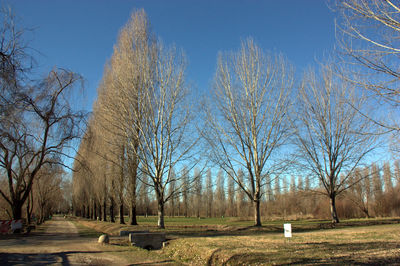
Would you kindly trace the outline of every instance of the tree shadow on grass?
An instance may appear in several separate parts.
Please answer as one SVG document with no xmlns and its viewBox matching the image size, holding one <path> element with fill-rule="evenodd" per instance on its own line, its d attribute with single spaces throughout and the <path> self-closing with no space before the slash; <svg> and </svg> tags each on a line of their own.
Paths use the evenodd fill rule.
<svg viewBox="0 0 400 266">
<path fill-rule="evenodd" d="M 82 251 L 84 252 L 77 251 L 71 251 L 69 252 L 43 253 L 0 253 L 0 265 L 6 266 L 11 265 L 50 265 L 59 264 L 67 266 L 72 264 L 71 263 L 68 258 L 68 255 L 75 254 L 90 254 L 103 253 L 100 251 Z"/>
<path fill-rule="evenodd" d="M 167 235 L 172 235 L 178 237 L 209 237 L 232 236 L 248 236 L 264 234 L 283 232 L 283 227 L 275 226 L 264 226 L 260 227 L 250 226 L 245 227 L 231 227 L 220 229 L 215 229 L 213 228 L 200 230 L 197 228 L 186 228 L 170 230 L 167 232 Z"/>
<path fill-rule="evenodd" d="M 341 257 L 327 259 L 315 258 L 302 258 L 293 262 L 289 263 L 285 263 L 281 265 L 399 265 L 400 261 L 400 257 L 395 257 L 375 258 L 361 259 L 354 257 L 345 256 Z"/>
</svg>

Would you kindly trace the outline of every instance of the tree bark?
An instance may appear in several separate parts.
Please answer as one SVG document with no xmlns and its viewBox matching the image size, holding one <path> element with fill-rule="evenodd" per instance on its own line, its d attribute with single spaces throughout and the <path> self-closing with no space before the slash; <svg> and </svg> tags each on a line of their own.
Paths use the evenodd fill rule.
<svg viewBox="0 0 400 266">
<path fill-rule="evenodd" d="M 97 220 L 97 208 L 96 203 L 94 200 L 93 207 L 93 220 Z"/>
<path fill-rule="evenodd" d="M 134 199 L 131 204 L 130 211 L 130 219 L 129 224 L 132 225 L 137 225 L 136 212 L 136 200 Z"/>
<path fill-rule="evenodd" d="M 259 200 L 254 200 L 253 204 L 254 208 L 254 218 L 255 226 L 259 226 L 263 225 L 261 223 L 260 206 L 260 200 L 258 199 Z"/>
<path fill-rule="evenodd" d="M 332 223 L 339 223 L 339 221 L 336 209 L 335 199 L 335 195 L 330 195 L 330 208 L 332 219 Z"/>
<path fill-rule="evenodd" d="M 30 195 L 28 198 L 26 211 L 27 213 L 26 212 L 27 218 L 27 224 L 29 225 L 32 221 L 31 222 L 31 217 L 33 210 L 33 205 L 34 203 L 33 198 L 33 194 L 31 190 Z"/>
<path fill-rule="evenodd" d="M 119 223 L 121 224 L 125 224 L 124 219 L 124 210 L 123 203 L 120 203 L 119 208 Z"/>
<path fill-rule="evenodd" d="M 106 198 L 104 198 L 103 203 L 103 221 L 107 221 L 107 207 Z"/>
<path fill-rule="evenodd" d="M 98 208 L 98 220 L 100 220 L 101 222 L 102 218 L 102 207 L 99 201 Z"/>
<path fill-rule="evenodd" d="M 30 208 L 30 200 L 28 199 L 26 208 L 26 212 L 27 224 L 30 224 L 31 223 Z"/>
<path fill-rule="evenodd" d="M 13 219 L 21 219 L 22 217 L 22 202 L 17 200 L 15 201 L 14 201 L 12 206 L 10 207 L 12 207 Z"/>
<path fill-rule="evenodd" d="M 44 215 L 45 217 L 44 210 L 44 205 L 42 204 L 40 204 L 39 208 L 40 212 L 39 221 L 40 224 L 44 222 L 45 218 Z"/>
<path fill-rule="evenodd" d="M 111 196 L 110 198 L 110 205 L 109 209 L 110 215 L 110 221 L 113 223 L 115 223 L 114 206 L 114 200 Z"/>
<path fill-rule="evenodd" d="M 164 216 L 164 204 L 163 200 L 158 200 L 158 228 L 163 229 L 165 229 Z"/>
<path fill-rule="evenodd" d="M 90 204 L 87 205 L 86 218 L 90 219 L 88 218 L 91 218 L 92 214 L 90 212 Z"/>
<path fill-rule="evenodd" d="M 130 215 L 130 219 L 129 224 L 132 225 L 137 225 L 136 212 L 136 196 L 137 178 L 137 174 L 138 164 L 136 156 L 137 155 L 133 155 L 133 158 L 129 157 L 130 165 L 131 166 L 130 173 L 130 186 L 131 201 L 129 215 Z M 136 143 L 134 148 L 136 152 L 138 148 L 138 146 Z M 139 132 L 136 133 L 139 134 Z"/>
</svg>

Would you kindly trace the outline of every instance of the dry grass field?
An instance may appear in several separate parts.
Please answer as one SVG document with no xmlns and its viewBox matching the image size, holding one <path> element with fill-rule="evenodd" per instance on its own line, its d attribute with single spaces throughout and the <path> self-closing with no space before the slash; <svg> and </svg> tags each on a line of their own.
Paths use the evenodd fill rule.
<svg viewBox="0 0 400 266">
<path fill-rule="evenodd" d="M 167 246 L 161 250 L 147 251 L 134 247 L 128 247 L 127 241 L 115 240 L 111 242 L 124 248 L 124 256 L 143 259 L 147 257 L 168 264 L 207 265 L 276 265 L 291 264 L 308 265 L 312 264 L 333 265 L 343 264 L 350 265 L 400 265 L 400 219 L 372 219 L 350 220 L 344 221 L 333 229 L 327 221 L 296 221 L 292 222 L 293 230 L 293 237 L 287 240 L 283 236 L 282 221 L 265 222 L 263 227 L 257 228 L 248 225 L 252 221 L 242 221 L 226 219 L 224 223 L 210 219 L 189 223 L 187 218 L 176 218 L 170 220 L 165 231 L 169 240 Z M 142 220 L 140 226 L 123 226 L 106 222 L 100 222 L 81 220 L 76 220 L 80 233 L 84 236 L 96 236 L 96 232 L 104 232 L 116 236 L 121 229 L 159 231 L 150 221 Z M 131 248 L 131 252 L 127 252 L 126 248 Z"/>
</svg>

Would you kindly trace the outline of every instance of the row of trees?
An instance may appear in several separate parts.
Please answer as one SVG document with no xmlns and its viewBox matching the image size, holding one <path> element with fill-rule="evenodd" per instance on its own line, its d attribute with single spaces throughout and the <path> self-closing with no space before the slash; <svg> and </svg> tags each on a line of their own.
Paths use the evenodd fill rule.
<svg viewBox="0 0 400 266">
<path fill-rule="evenodd" d="M 178 196 L 172 198 L 165 206 L 165 212 L 166 216 L 194 217 L 198 218 L 209 217 L 239 217 L 245 219 L 255 214 L 251 203 L 245 193 L 232 179 L 221 170 L 216 173 L 209 169 L 196 180 L 196 184 L 189 191 L 184 191 Z M 351 180 L 355 178 L 362 180 L 338 196 L 337 213 L 344 218 L 377 217 L 400 216 L 400 198 L 397 194 L 400 190 L 400 162 L 396 161 L 392 168 L 389 163 L 385 163 L 380 167 L 375 163 L 367 167 L 357 168 Z M 310 218 L 325 219 L 329 217 L 329 201 L 325 195 L 322 184 L 315 184 L 310 177 L 292 176 L 290 178 L 278 179 L 266 186 L 266 192 L 261 200 L 260 207 L 265 218 L 280 219 L 289 219 Z M 157 215 L 157 200 L 150 188 L 142 184 L 138 189 L 137 214 L 145 216 L 150 215 Z M 100 210 L 87 212 L 81 209 L 76 209 L 76 215 L 94 219 L 105 219 Z M 117 206 L 111 207 L 106 212 L 106 218 L 112 219 L 115 212 L 111 209 Z M 127 215 L 126 207 L 121 214 Z"/>
<path fill-rule="evenodd" d="M 185 60 L 183 53 L 174 47 L 165 46 L 151 31 L 145 12 L 141 10 L 133 13 L 128 23 L 121 31 L 112 56 L 105 68 L 102 82 L 98 89 L 98 98 L 93 108 L 93 114 L 87 128 L 86 134 L 81 143 L 75 165 L 74 182 L 74 195 L 83 199 L 74 201 L 78 204 L 83 203 L 87 206 L 78 206 L 82 209 L 88 208 L 88 202 L 95 211 L 97 205 L 102 205 L 104 220 L 108 198 L 111 197 L 111 206 L 116 202 L 119 206 L 121 223 L 124 223 L 122 214 L 125 196 L 129 199 L 128 204 L 130 211 L 130 224 L 136 224 L 136 204 L 139 182 L 152 188 L 158 204 L 158 226 L 164 229 L 164 205 L 180 191 L 180 186 L 190 186 L 192 180 L 186 178 L 188 172 L 198 160 L 198 155 L 192 151 L 198 140 L 196 131 L 189 125 L 193 119 L 189 103 L 187 100 L 188 88 L 184 78 Z M 183 162 L 190 167 L 186 170 L 174 172 Z M 86 186 L 94 182 L 97 186 Z M 184 184 L 178 181 L 184 179 Z"/>
<path fill-rule="evenodd" d="M 97 204 L 102 206 L 104 219 L 108 196 L 112 205 L 116 198 L 122 211 L 123 197 L 129 196 L 131 224 L 135 224 L 136 203 L 138 186 L 150 186 L 153 190 L 147 193 L 156 197 L 158 208 L 158 226 L 164 229 L 165 204 L 175 198 L 186 194 L 197 181 L 202 171 L 194 172 L 194 166 L 203 160 L 196 158 L 200 153 L 223 171 L 253 204 L 255 226 L 261 226 L 260 205 L 271 183 L 289 174 L 291 169 L 296 169 L 306 176 L 310 176 L 321 184 L 319 192 L 328 197 L 332 222 L 339 222 L 336 206 L 336 198 L 360 183 L 367 177 L 356 174 L 356 169 L 369 159 L 371 152 L 379 145 L 380 125 L 396 132 L 396 127 L 382 123 L 370 114 L 370 99 L 388 95 L 384 93 L 376 94 L 385 90 L 396 93 L 395 80 L 390 83 L 377 83 L 345 68 L 336 62 L 321 64 L 320 69 L 307 71 L 300 83 L 295 82 L 293 68 L 283 55 L 265 52 L 250 38 L 243 41 L 239 50 L 219 54 L 214 82 L 210 94 L 202 103 L 201 112 L 193 116 L 194 102 L 189 100 L 188 89 L 184 77 L 184 57 L 175 47 L 167 48 L 151 33 L 145 12 L 141 10 L 133 13 L 131 19 L 121 31 L 113 54 L 104 71 L 103 81 L 98 90 L 98 99 L 94 106 L 94 112 L 77 154 L 74 178 L 75 204 L 77 208 L 95 213 Z M 337 6 L 342 13 L 343 39 L 358 37 L 346 30 L 345 26 L 363 36 L 351 23 L 350 16 L 364 18 L 361 8 L 389 9 L 398 7 L 389 1 L 371 4 L 361 1 L 340 1 Z M 377 72 L 382 68 L 372 66 L 384 61 L 366 61 L 367 54 L 357 55 L 354 50 L 342 49 Z M 381 48 L 387 48 L 380 43 L 371 42 Z M 360 87 L 374 93 L 363 93 Z M 93 182 L 99 187 L 86 186 Z"/>
<path fill-rule="evenodd" d="M 375 164 L 355 171 L 355 175 L 362 175 L 361 181 L 353 186 L 338 197 L 338 214 L 346 218 L 399 216 L 400 212 L 398 192 L 400 188 L 399 162 L 397 161 L 392 168 L 388 162 L 381 167 Z M 170 216 L 201 217 L 241 217 L 246 219 L 254 214 L 252 203 L 244 193 L 229 176 L 224 175 L 220 170 L 214 177 L 214 186 L 210 181 L 211 171 L 207 171 L 201 182 L 202 186 L 196 186 L 192 189 L 187 197 L 181 197 L 171 200 L 166 207 L 166 213 Z M 261 209 L 265 218 L 314 218 L 325 219 L 329 217 L 329 202 L 323 193 L 324 189 L 321 184 L 314 184 L 309 177 L 291 176 L 290 178 L 278 179 L 266 186 L 266 192 L 261 200 Z M 150 196 L 147 200 L 138 200 L 138 215 L 155 214 L 154 202 L 149 201 Z"/>
</svg>

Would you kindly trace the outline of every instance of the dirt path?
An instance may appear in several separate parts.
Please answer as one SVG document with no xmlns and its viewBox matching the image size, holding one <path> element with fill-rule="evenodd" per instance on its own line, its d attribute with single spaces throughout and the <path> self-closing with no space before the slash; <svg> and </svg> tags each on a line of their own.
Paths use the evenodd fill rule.
<svg viewBox="0 0 400 266">
<path fill-rule="evenodd" d="M 111 246 L 102 246 L 97 243 L 97 239 L 89 238 L 80 238 L 78 232 L 74 224 L 59 217 L 56 217 L 51 221 L 46 222 L 46 230 L 42 233 L 38 233 L 27 236 L 13 236 L 5 238 L 0 238 L 0 265 L 46 265 L 50 264 L 61 265 L 128 265 L 129 263 L 112 252 L 116 252 Z"/>
</svg>

